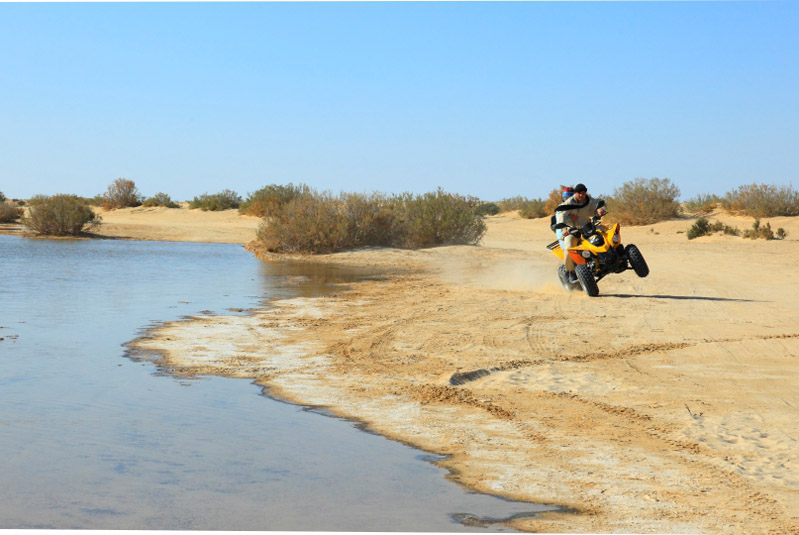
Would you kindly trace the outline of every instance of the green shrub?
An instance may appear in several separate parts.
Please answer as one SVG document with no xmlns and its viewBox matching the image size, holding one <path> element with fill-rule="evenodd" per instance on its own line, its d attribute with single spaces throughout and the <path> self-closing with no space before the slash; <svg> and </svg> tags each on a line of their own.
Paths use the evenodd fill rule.
<svg viewBox="0 0 799 535">
<path fill-rule="evenodd" d="M 674 218 L 678 216 L 680 211 L 680 206 L 677 200 L 680 194 L 679 188 L 667 178 L 662 179 L 656 178 L 647 179 L 637 178 L 615 189 L 612 196 L 604 197 L 608 204 L 608 211 L 612 211 L 613 219 L 621 223 L 633 225 L 644 225 Z"/>
<path fill-rule="evenodd" d="M 4 200 L 0 200 L 0 223 L 7 223 L 15 221 L 20 218 L 24 210 L 12 202 L 7 202 Z M 0 196 L 2 196 L 1 192 Z"/>
<path fill-rule="evenodd" d="M 200 209 L 204 211 L 218 211 L 238 208 L 242 201 L 241 197 L 234 191 L 227 189 L 212 195 L 207 194 L 207 193 L 193 199 L 189 205 L 189 209 Z"/>
<path fill-rule="evenodd" d="M 269 251 L 293 253 L 325 253 L 365 246 L 389 246 L 414 249 L 446 244 L 469 244 L 478 242 L 486 230 L 485 224 L 475 212 L 479 200 L 445 193 L 439 188 L 436 192 L 420 195 L 404 194 L 399 196 L 344 194 L 335 197 L 328 193 L 321 194 L 309 189 L 307 194 L 298 196 L 283 205 L 275 206 L 270 217 L 266 218 L 258 230 L 258 238 Z"/>
<path fill-rule="evenodd" d="M 741 236 L 741 231 L 736 227 L 731 227 L 725 224 L 718 222 L 713 226 L 715 231 L 721 231 L 724 235 Z"/>
<path fill-rule="evenodd" d="M 129 207 L 134 207 L 142 205 L 142 198 L 135 185 L 134 181 L 123 178 L 118 178 L 108 186 L 108 188 L 102 199 L 102 207 L 107 210 Z"/>
<path fill-rule="evenodd" d="M 4 202 L 6 199 L 6 198 L 2 191 L 0 191 L 0 202 Z"/>
<path fill-rule="evenodd" d="M 249 215 L 261 217 L 269 217 L 279 208 L 283 206 L 295 198 L 310 194 L 311 190 L 307 185 L 303 184 L 295 185 L 291 183 L 287 185 L 280 185 L 272 184 L 258 190 L 250 194 L 247 198 L 239 207 L 239 212 L 244 215 Z"/>
<path fill-rule="evenodd" d="M 156 207 L 160 206 L 170 208 L 178 208 L 179 204 L 171 200 L 171 197 L 167 194 L 160 192 L 149 198 L 143 202 L 143 206 L 148 207 Z"/>
<path fill-rule="evenodd" d="M 752 184 L 750 185 L 742 186 L 726 194 L 724 200 L 725 208 L 735 213 L 739 213 L 758 218 L 784 216 L 799 216 L 799 192 L 794 190 L 792 186 L 779 186 L 760 184 Z"/>
<path fill-rule="evenodd" d="M 700 217 L 689 229 L 687 233 L 687 238 L 690 240 L 703 236 L 707 235 L 711 233 L 711 227 L 709 222 L 705 217 Z"/>
<path fill-rule="evenodd" d="M 85 201 L 76 195 L 59 194 L 54 196 L 38 195 L 30 199 L 28 214 L 22 218 L 22 223 L 36 234 L 57 236 L 78 235 L 86 229 L 99 223 L 101 218 L 95 214 Z"/>
<path fill-rule="evenodd" d="M 716 222 L 711 225 L 705 217 L 700 217 L 688 231 L 687 236 L 689 240 L 717 232 L 721 232 L 727 235 L 740 236 L 750 239 L 758 239 L 760 238 L 768 240 L 777 239 L 783 239 L 787 236 L 787 232 L 782 228 L 777 229 L 776 234 L 772 229 L 768 221 L 765 225 L 761 225 L 760 220 L 756 219 L 751 229 L 746 230 L 742 233 L 738 228 L 729 226 L 721 222 Z"/>
<path fill-rule="evenodd" d="M 770 223 L 766 222 L 765 226 L 761 225 L 760 219 L 756 219 L 751 228 L 743 232 L 743 238 L 755 239 L 762 238 L 766 240 L 783 239 L 787 236 L 787 232 L 782 228 L 778 228 L 776 235 L 772 229 Z"/>
<path fill-rule="evenodd" d="M 495 203 L 491 202 L 487 202 L 481 204 L 475 208 L 475 214 L 482 217 L 482 216 L 491 215 L 491 216 L 496 215 L 500 213 L 500 207 Z"/>
<path fill-rule="evenodd" d="M 699 194 L 694 197 L 686 201 L 683 205 L 683 209 L 689 213 L 700 214 L 706 214 L 711 212 L 718 207 L 723 205 L 723 199 L 715 194 Z"/>
</svg>

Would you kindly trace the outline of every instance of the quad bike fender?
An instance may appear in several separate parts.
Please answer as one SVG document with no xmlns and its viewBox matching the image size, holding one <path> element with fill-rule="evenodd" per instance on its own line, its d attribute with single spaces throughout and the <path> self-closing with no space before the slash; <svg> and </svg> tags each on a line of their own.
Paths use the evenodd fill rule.
<svg viewBox="0 0 799 535">
<path fill-rule="evenodd" d="M 583 258 L 579 250 L 568 250 L 569 254 L 575 264 L 585 264 L 586 262 L 585 258 Z"/>
<path fill-rule="evenodd" d="M 562 249 L 558 240 L 557 240 L 547 245 L 547 248 L 557 257 L 562 260 L 566 259 L 565 258 L 564 253 Z"/>
</svg>

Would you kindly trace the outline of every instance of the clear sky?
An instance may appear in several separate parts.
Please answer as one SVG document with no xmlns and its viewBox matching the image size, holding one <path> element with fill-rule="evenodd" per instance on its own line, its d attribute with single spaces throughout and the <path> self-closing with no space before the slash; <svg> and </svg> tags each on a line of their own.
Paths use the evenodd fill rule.
<svg viewBox="0 0 799 535">
<path fill-rule="evenodd" d="M 446 190 L 493 201 L 512 196 L 543 197 L 558 184 L 584 182 L 594 194 L 607 193 L 635 177 L 672 179 L 686 199 L 700 193 L 722 193 L 751 182 L 799 185 L 799 1 L 752 2 L 300 3 L 0 3 L 0 190 L 8 197 L 27 198 L 35 194 L 73 193 L 92 198 L 118 177 L 131 178 L 146 197 L 162 191 L 178 201 L 231 188 L 243 196 L 268 184 L 305 183 L 319 190 L 392 193 L 433 191 L 439 185 Z"/>
</svg>

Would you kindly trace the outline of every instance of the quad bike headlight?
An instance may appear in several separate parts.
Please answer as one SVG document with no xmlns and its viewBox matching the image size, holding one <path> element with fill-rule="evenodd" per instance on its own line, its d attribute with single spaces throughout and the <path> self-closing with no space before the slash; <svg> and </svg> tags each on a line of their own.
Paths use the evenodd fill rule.
<svg viewBox="0 0 799 535">
<path fill-rule="evenodd" d="M 593 245 L 597 247 L 601 247 L 604 243 L 604 239 L 601 235 L 597 234 L 589 238 L 589 242 Z"/>
<path fill-rule="evenodd" d="M 587 259 L 591 257 L 591 253 L 588 251 L 582 251 L 582 256 Z"/>
<path fill-rule="evenodd" d="M 620 239 L 619 235 L 617 234 L 615 234 L 612 239 L 612 242 L 615 244 L 619 243 Z"/>
</svg>

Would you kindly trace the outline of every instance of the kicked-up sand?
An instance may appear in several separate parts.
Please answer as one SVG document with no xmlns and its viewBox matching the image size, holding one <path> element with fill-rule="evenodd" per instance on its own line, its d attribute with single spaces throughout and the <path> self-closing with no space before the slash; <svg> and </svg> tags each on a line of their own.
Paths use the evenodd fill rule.
<svg viewBox="0 0 799 535">
<path fill-rule="evenodd" d="M 640 246 L 652 272 L 642 280 L 631 271 L 601 280 L 599 298 L 563 291 L 556 278 L 557 260 L 544 246 L 554 239 L 546 221 L 503 215 L 487 218 L 488 231 L 480 246 L 456 246 L 414 251 L 372 249 L 314 257 L 314 261 L 403 268 L 381 280 L 364 281 L 331 296 L 276 301 L 273 307 L 245 317 L 207 316 L 163 324 L 131 345 L 158 355 L 154 361 L 177 374 L 207 374 L 253 378 L 277 397 L 324 408 L 342 416 L 363 421 L 375 432 L 448 457 L 439 463 L 452 471 L 454 480 L 470 488 L 515 499 L 562 506 L 563 510 L 510 522 L 513 528 L 534 532 L 601 533 L 799 533 L 799 271 L 799 218 L 773 218 L 769 222 L 788 231 L 787 240 L 767 241 L 717 235 L 688 241 L 684 233 L 693 221 L 688 219 L 641 227 L 622 227 L 622 241 Z M 747 229 L 753 220 L 717 214 L 726 223 Z M 255 253 L 268 260 L 276 258 L 249 245 Z"/>
</svg>

